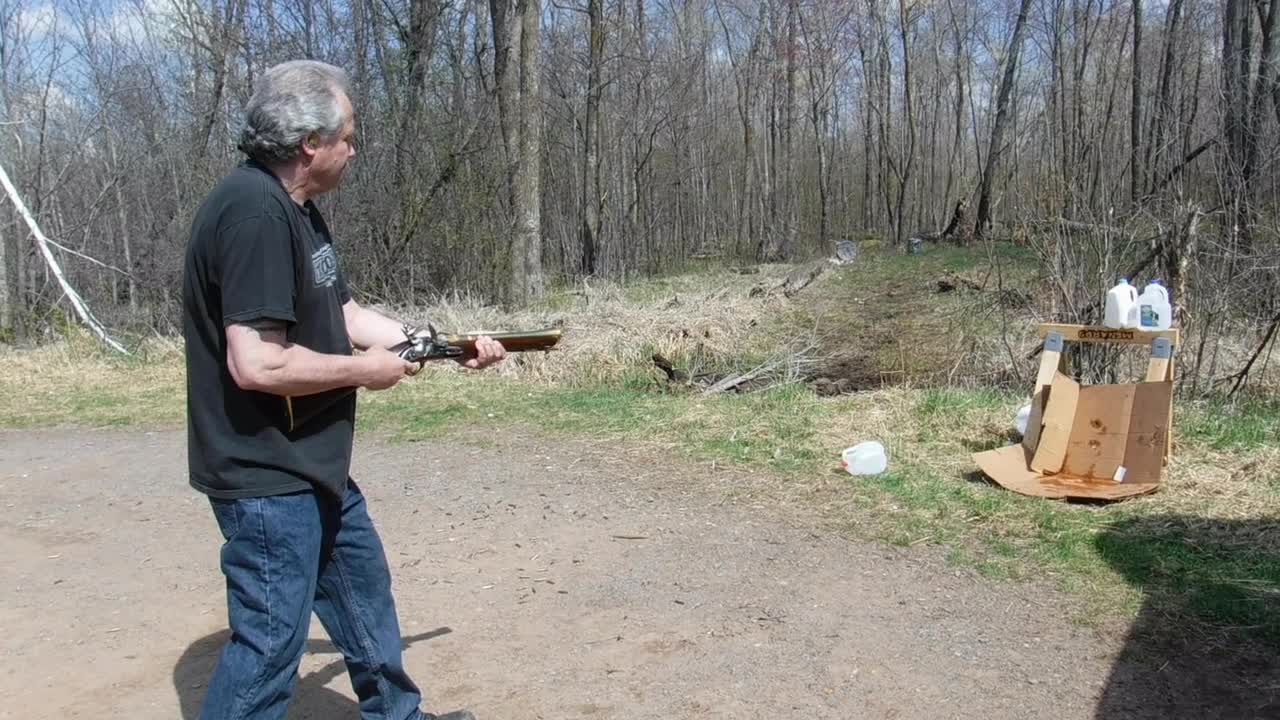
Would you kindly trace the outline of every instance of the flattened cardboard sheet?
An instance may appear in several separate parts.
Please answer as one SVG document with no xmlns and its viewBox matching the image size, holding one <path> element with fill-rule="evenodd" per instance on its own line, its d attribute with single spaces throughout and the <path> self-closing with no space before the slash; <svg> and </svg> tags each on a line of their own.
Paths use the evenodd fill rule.
<svg viewBox="0 0 1280 720">
<path fill-rule="evenodd" d="M 1080 391 L 1080 385 L 1058 371 L 1050 387 L 1044 411 L 1043 427 L 1029 469 L 1044 473 L 1057 473 L 1063 468 L 1074 422 Z"/>
<path fill-rule="evenodd" d="M 1073 477 L 1118 481 L 1117 472 L 1124 464 L 1135 385 L 1100 385 L 1081 387 L 1062 472 Z"/>
<path fill-rule="evenodd" d="M 1027 453 L 1021 445 L 1013 445 L 976 454 L 973 459 L 984 473 L 1002 487 L 1027 495 L 1058 499 L 1072 498 L 1081 499 L 1116 500 L 1152 492 L 1158 489 L 1160 483 L 1116 482 L 1074 478 L 1063 475 L 1043 475 L 1027 468 Z"/>
<path fill-rule="evenodd" d="M 1142 383 L 1135 386 L 1124 460 L 1126 471 L 1124 482 L 1158 482 L 1165 464 L 1172 419 L 1170 409 L 1173 391 L 1172 382 Z"/>
</svg>

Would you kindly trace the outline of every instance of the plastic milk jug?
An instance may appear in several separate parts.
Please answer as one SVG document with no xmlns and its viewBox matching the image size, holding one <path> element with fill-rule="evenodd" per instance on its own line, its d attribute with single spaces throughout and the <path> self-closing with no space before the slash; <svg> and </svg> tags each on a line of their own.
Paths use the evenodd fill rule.
<svg viewBox="0 0 1280 720">
<path fill-rule="evenodd" d="M 1147 330 L 1165 330 L 1170 328 L 1172 324 L 1172 306 L 1166 289 L 1161 285 L 1159 280 L 1154 280 L 1144 288 L 1144 292 L 1138 297 L 1138 311 L 1141 328 Z"/>
<path fill-rule="evenodd" d="M 887 454 L 882 444 L 876 441 L 868 441 L 857 444 L 843 451 L 841 464 L 851 475 L 875 475 L 884 472 L 887 468 Z"/>
<path fill-rule="evenodd" d="M 1137 289 L 1122 278 L 1119 283 L 1108 291 L 1105 298 L 1104 325 L 1111 328 L 1137 327 L 1137 304 L 1138 298 Z"/>
<path fill-rule="evenodd" d="M 1026 431 L 1029 421 L 1031 410 L 1031 403 L 1025 403 L 1018 411 L 1015 416 L 1014 423 L 1015 428 L 1019 436 L 1025 436 Z"/>
</svg>

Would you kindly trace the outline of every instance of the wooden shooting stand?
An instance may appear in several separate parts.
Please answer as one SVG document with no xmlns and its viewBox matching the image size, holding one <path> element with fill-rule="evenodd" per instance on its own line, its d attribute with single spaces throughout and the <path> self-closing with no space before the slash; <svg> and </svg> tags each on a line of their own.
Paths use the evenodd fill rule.
<svg viewBox="0 0 1280 720">
<path fill-rule="evenodd" d="M 1045 344 L 1032 396 L 1031 412 L 1022 443 L 973 455 L 975 461 L 985 474 L 1004 487 L 1026 495 L 1057 498 L 1119 499 L 1155 491 L 1160 485 L 1171 450 L 1174 351 L 1179 339 L 1179 330 L 1152 331 L 1044 323 L 1038 327 Z M 1066 375 L 1066 342 L 1150 345 L 1151 353 L 1144 382 L 1081 386 Z"/>
</svg>

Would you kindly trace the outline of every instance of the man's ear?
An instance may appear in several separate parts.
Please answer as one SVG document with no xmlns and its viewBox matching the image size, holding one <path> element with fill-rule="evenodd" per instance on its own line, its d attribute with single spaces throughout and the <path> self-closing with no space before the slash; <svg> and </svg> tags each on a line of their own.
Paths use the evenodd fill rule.
<svg viewBox="0 0 1280 720">
<path fill-rule="evenodd" d="M 319 138 L 317 133 L 313 132 L 307 135 L 304 139 L 301 147 L 303 155 L 309 158 L 313 156 L 319 148 Z"/>
</svg>

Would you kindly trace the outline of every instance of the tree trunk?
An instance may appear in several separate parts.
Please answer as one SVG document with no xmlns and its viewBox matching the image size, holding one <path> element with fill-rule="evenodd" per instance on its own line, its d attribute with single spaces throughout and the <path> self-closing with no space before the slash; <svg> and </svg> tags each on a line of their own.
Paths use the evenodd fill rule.
<svg viewBox="0 0 1280 720">
<path fill-rule="evenodd" d="M 770 223 L 765 236 L 762 257 L 766 262 L 779 262 L 789 255 L 795 230 L 794 153 L 793 141 L 794 113 L 797 67 L 796 62 L 797 0 L 787 0 L 786 13 L 784 24 L 785 40 L 775 46 L 784 55 L 782 59 L 784 66 L 781 108 L 777 108 L 778 98 L 776 75 L 771 104 L 771 168 L 773 177 L 770 182 Z"/>
<path fill-rule="evenodd" d="M 14 330 L 14 304 L 16 294 L 13 290 L 12 281 L 13 274 L 10 269 L 11 252 L 9 245 L 10 241 L 7 234 L 2 231 L 9 227 L 8 223 L 0 222 L 0 343 L 12 338 Z"/>
<path fill-rule="evenodd" d="M 517 13 L 516 0 L 489 0 L 493 40 L 494 85 L 498 107 L 499 127 L 502 140 L 507 180 L 508 201 L 513 209 L 516 204 L 514 178 L 518 152 L 518 71 L 511 72 L 512 51 L 519 44 L 521 27 Z"/>
<path fill-rule="evenodd" d="M 601 212 L 600 144 L 601 112 L 601 72 L 605 41 L 600 0 L 588 0 L 589 64 L 584 136 L 584 157 L 582 173 L 581 270 L 583 275 L 594 275 L 597 271 L 597 246 L 600 234 Z"/>
<path fill-rule="evenodd" d="M 867 97 L 862 104 L 863 110 L 863 150 L 862 203 L 862 223 L 864 232 L 869 232 L 877 223 L 876 205 L 873 190 L 873 175 L 872 170 L 873 158 L 877 157 L 877 146 L 874 140 L 874 103 Z M 871 68 L 865 48 L 861 42 L 859 52 L 864 75 L 870 77 Z"/>
<path fill-rule="evenodd" d="M 793 251 L 797 229 L 797 208 L 798 202 L 795 179 L 795 150 L 794 141 L 797 65 L 797 31 L 799 10 L 798 5 L 799 0 L 790 0 L 788 4 L 787 25 L 787 44 L 784 143 L 785 158 L 783 199 L 784 203 L 783 221 L 785 225 L 775 254 L 777 259 L 784 260 L 789 258 Z M 824 232 L 819 232 L 819 241 L 824 250 L 826 246 Z"/>
<path fill-rule="evenodd" d="M 1172 0 L 1167 12 L 1162 59 L 1158 84 L 1156 107 L 1149 123 L 1149 131 L 1145 151 L 1144 171 L 1149 181 L 1153 181 L 1161 172 L 1161 160 L 1166 151 L 1165 130 L 1168 125 L 1173 123 L 1179 119 L 1173 116 L 1174 110 L 1170 98 L 1173 85 L 1177 50 L 1180 37 L 1181 11 L 1183 0 Z"/>
<path fill-rule="evenodd" d="M 114 140 L 108 139 L 108 146 L 113 168 L 113 174 L 117 174 L 118 180 L 113 183 L 124 264 L 122 269 L 128 274 L 128 286 L 129 306 L 131 311 L 136 312 L 138 308 L 137 288 L 134 273 L 132 254 L 132 246 L 124 196 L 122 191 L 123 179 L 118 163 L 116 146 Z"/>
<path fill-rule="evenodd" d="M 1249 203 L 1249 191 L 1256 154 L 1256 140 L 1252 123 L 1253 115 L 1250 97 L 1252 66 L 1252 34 L 1247 0 L 1225 0 L 1223 33 L 1224 111 L 1224 132 L 1227 142 L 1226 186 L 1228 195 L 1226 202 L 1230 212 L 1237 242 L 1241 250 L 1248 251 L 1251 245 L 1252 219 Z"/>
<path fill-rule="evenodd" d="M 418 175 L 412 159 L 414 154 L 413 149 L 422 143 L 423 94 L 427 89 L 427 74 L 433 57 L 439 19 L 442 11 L 438 0 L 411 0 L 409 8 L 409 25 L 407 36 L 402 38 L 406 69 L 402 90 L 404 99 L 396 141 L 396 163 L 398 177 L 401 183 L 412 182 Z"/>
<path fill-rule="evenodd" d="M 1015 80 L 1019 54 L 1026 23 L 1032 0 L 1021 0 L 1019 12 L 1010 44 L 1005 71 L 998 90 L 997 109 L 987 156 L 981 180 L 979 199 L 975 229 L 975 237 L 982 239 L 991 223 L 991 190 L 999 159 L 1003 151 L 1003 137 L 1008 121 L 1009 102 Z"/>
<path fill-rule="evenodd" d="M 1270 94 L 1278 120 L 1280 117 L 1280 98 L 1280 94 L 1277 90 L 1280 86 L 1280 37 L 1276 37 L 1280 30 L 1280 2 L 1271 1 L 1267 5 L 1267 10 L 1264 15 L 1261 3 L 1256 6 L 1262 33 L 1262 47 L 1254 100 L 1255 108 L 1253 125 L 1255 129 L 1260 127 L 1263 121 L 1262 105 L 1266 103 L 1264 99 Z"/>
<path fill-rule="evenodd" d="M 905 216 L 906 192 L 912 176 L 915 160 L 917 136 L 917 122 L 913 98 L 909 36 L 912 24 L 911 11 L 907 7 L 907 0 L 899 0 L 900 39 L 902 50 L 903 73 L 904 117 L 908 135 L 903 168 L 900 175 L 896 206 L 896 216 L 895 225 L 897 246 L 906 248 Z"/>
<path fill-rule="evenodd" d="M 513 273 L 514 299 L 519 306 L 544 295 L 544 284 L 541 247 L 540 181 L 541 171 L 541 101 L 539 96 L 540 74 L 540 30 L 541 0 L 519 0 L 521 22 L 519 68 L 519 157 L 515 182 L 517 200 L 515 217 L 516 223 L 512 249 Z"/>
<path fill-rule="evenodd" d="M 825 41 L 820 40 L 817 31 L 811 35 L 803 13 L 796 9 L 795 20 L 803 36 L 808 55 L 806 64 L 807 80 L 809 95 L 809 119 L 813 129 L 814 149 L 816 156 L 816 178 L 819 201 L 818 238 L 819 248 L 828 249 L 830 178 L 826 148 L 829 132 L 830 99 L 832 90 L 830 77 L 831 69 L 828 64 L 830 49 Z"/>
<path fill-rule="evenodd" d="M 1132 93 L 1130 123 L 1131 144 L 1130 148 L 1131 200 L 1136 202 L 1142 195 L 1145 182 L 1142 162 L 1142 143 L 1141 132 L 1142 114 L 1141 110 L 1142 72 L 1141 42 L 1143 19 L 1141 0 L 1133 0 L 1132 54 Z"/>
<path fill-rule="evenodd" d="M 964 115 L 966 92 L 964 53 L 966 49 L 958 20 L 953 12 L 951 16 L 952 35 L 954 43 L 954 65 L 953 69 L 956 88 L 953 122 L 955 126 L 949 153 L 947 175 L 944 195 L 948 200 L 952 195 L 953 184 L 957 175 L 963 178 L 966 174 L 962 164 L 958 170 L 957 166 L 961 160 L 965 128 Z M 958 240 L 961 244 L 967 244 L 971 237 L 969 226 L 952 229 L 959 235 Z M 972 197 L 972 188 L 966 189 L 962 186 L 959 193 L 961 203 L 966 204 Z"/>
<path fill-rule="evenodd" d="M 194 142 L 196 153 L 196 170 L 202 170 L 204 162 L 207 158 L 212 131 L 217 122 L 224 92 L 235 39 L 239 29 L 242 25 L 247 0 L 227 0 L 224 16 L 208 41 L 213 44 L 207 48 L 214 71 L 213 84 L 209 100 L 203 111 L 203 120 Z"/>
<path fill-rule="evenodd" d="M 499 124 L 503 142 L 511 226 L 508 298 L 514 306 L 521 306 L 543 294 L 543 280 L 541 260 L 540 171 L 539 37 L 540 0 L 490 0 L 494 48 L 494 79 L 499 111 Z"/>
<path fill-rule="evenodd" d="M 739 188 L 735 234 L 735 250 L 740 251 L 744 246 L 756 250 L 760 249 L 755 237 L 752 211 L 755 205 L 755 120 L 754 116 L 758 91 L 756 71 L 760 47 L 765 34 L 768 4 L 760 3 L 756 25 L 752 30 L 752 39 L 744 57 L 735 57 L 730 31 L 717 2 L 716 9 L 724 35 L 737 92 L 736 106 L 740 122 L 743 152 L 739 169 Z"/>
<path fill-rule="evenodd" d="M 443 11 L 440 0 L 410 0 L 408 32 L 402 36 L 404 69 L 400 74 L 402 99 L 398 121 L 394 128 L 394 157 L 395 189 L 399 196 L 400 213 L 398 233 L 387 251 L 393 261 L 409 250 L 421 226 L 431 192 L 427 190 L 427 171 L 420 159 L 426 135 L 424 94 L 428 91 L 428 75 L 434 54 L 440 19 Z"/>
</svg>

